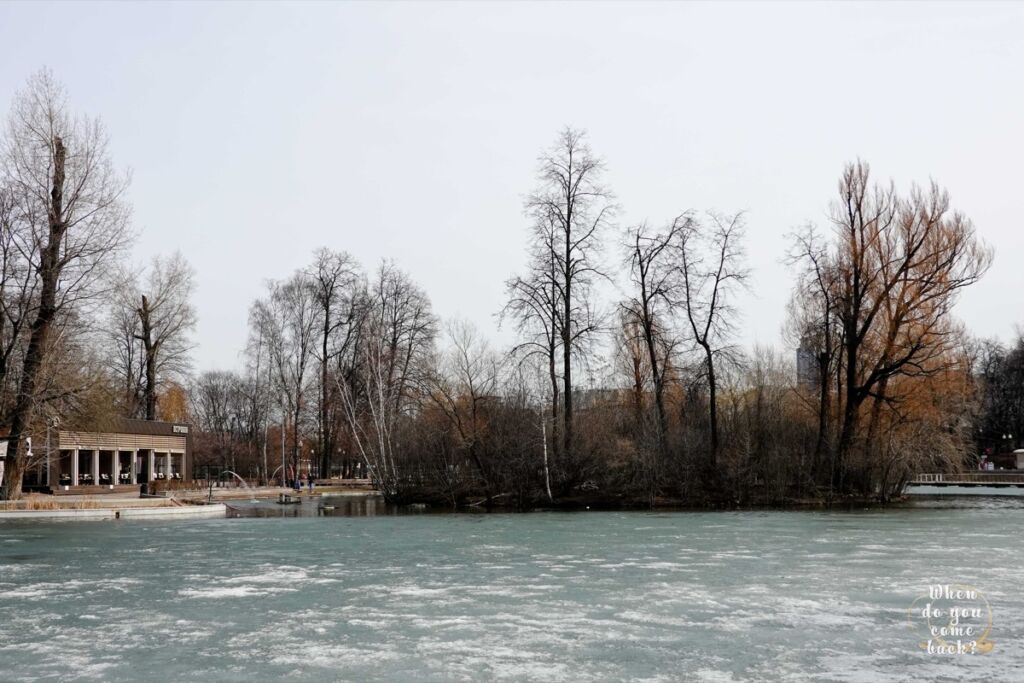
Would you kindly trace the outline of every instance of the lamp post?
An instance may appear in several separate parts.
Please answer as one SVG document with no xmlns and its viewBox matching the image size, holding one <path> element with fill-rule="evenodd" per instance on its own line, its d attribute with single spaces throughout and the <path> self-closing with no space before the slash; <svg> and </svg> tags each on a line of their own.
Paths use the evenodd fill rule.
<svg viewBox="0 0 1024 683">
<path fill-rule="evenodd" d="M 282 406 L 282 412 L 281 441 L 281 484 L 282 488 L 286 487 L 286 482 L 287 470 L 286 465 L 285 442 L 286 422 L 287 420 L 283 403 Z"/>
<path fill-rule="evenodd" d="M 46 456 L 46 482 L 47 486 L 51 486 L 51 429 L 58 427 L 60 423 L 60 418 L 57 416 L 51 416 L 47 419 L 46 430 L 46 442 L 45 446 Z"/>
<path fill-rule="evenodd" d="M 51 443 L 50 439 L 51 423 L 48 419 L 46 430 L 46 442 L 45 446 L 46 454 L 46 485 L 49 487 L 51 483 Z"/>
<path fill-rule="evenodd" d="M 229 438 L 230 460 L 231 470 L 237 472 L 235 456 L 235 438 L 237 431 L 237 416 L 232 415 L 230 419 L 230 431 Z"/>
<path fill-rule="evenodd" d="M 263 466 L 263 486 L 270 486 L 270 480 L 268 468 L 267 451 L 267 443 L 269 439 L 269 419 L 264 425 L 264 437 L 262 446 Z"/>
</svg>

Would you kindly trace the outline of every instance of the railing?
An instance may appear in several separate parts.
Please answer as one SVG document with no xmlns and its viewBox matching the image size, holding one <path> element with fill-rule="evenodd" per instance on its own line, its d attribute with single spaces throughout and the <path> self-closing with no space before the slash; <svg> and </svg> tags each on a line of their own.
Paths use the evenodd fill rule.
<svg viewBox="0 0 1024 683">
<path fill-rule="evenodd" d="M 372 480 L 368 478 L 353 478 L 347 479 L 336 478 L 332 479 L 314 479 L 316 486 L 339 486 L 362 487 L 372 487 Z"/>
<path fill-rule="evenodd" d="M 988 472 L 938 473 L 919 474 L 910 480 L 909 484 L 944 484 L 948 485 L 957 484 L 1024 484 L 1024 471 L 1011 471 L 1002 473 Z"/>
</svg>

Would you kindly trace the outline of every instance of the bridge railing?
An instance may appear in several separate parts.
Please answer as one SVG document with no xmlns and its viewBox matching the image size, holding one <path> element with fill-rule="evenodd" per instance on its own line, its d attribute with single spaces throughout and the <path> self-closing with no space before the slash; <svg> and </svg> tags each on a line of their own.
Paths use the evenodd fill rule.
<svg viewBox="0 0 1024 683">
<path fill-rule="evenodd" d="M 1024 483 L 1024 471 L 1012 471 L 999 473 L 991 472 L 936 473 L 922 473 L 910 480 L 910 484 L 961 483 Z"/>
</svg>

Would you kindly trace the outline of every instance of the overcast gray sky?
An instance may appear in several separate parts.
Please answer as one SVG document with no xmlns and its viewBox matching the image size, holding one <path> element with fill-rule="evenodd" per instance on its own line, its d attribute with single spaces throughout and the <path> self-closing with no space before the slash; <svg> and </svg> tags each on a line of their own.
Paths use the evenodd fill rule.
<svg viewBox="0 0 1024 683">
<path fill-rule="evenodd" d="M 744 342 L 778 343 L 791 278 L 781 261 L 788 231 L 810 220 L 822 224 L 844 162 L 861 155 L 879 177 L 894 177 L 900 185 L 938 179 L 998 253 L 987 278 L 964 296 L 958 312 L 976 334 L 1008 337 L 1015 322 L 1024 322 L 1021 162 L 1024 157 L 1024 4 L 561 4 L 215 4 L 79 4 L 0 4 L 0 109 L 30 73 L 47 64 L 67 86 L 75 106 L 106 120 L 117 164 L 132 168 L 137 260 L 180 249 L 198 271 L 198 370 L 238 366 L 251 301 L 262 293 L 265 279 L 283 277 L 307 262 L 318 245 L 349 251 L 368 266 L 391 256 L 426 288 L 439 315 L 467 317 L 500 342 L 492 316 L 503 303 L 503 280 L 523 266 L 526 226 L 520 205 L 533 184 L 537 156 L 565 123 L 588 129 L 622 209 L 620 222 L 662 221 L 687 208 L 748 211 L 753 290 L 742 301 Z"/>
</svg>

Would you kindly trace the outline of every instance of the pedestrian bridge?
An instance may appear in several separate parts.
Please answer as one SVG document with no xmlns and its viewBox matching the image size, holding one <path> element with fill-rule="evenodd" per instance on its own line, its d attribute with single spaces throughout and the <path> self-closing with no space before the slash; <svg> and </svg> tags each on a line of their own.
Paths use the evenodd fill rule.
<svg viewBox="0 0 1024 683">
<path fill-rule="evenodd" d="M 980 487 L 1011 487 L 1024 488 L 1024 471 L 1016 470 L 998 472 L 929 473 L 919 474 L 908 482 L 908 486 L 936 486 L 940 487 L 957 486 Z"/>
</svg>

